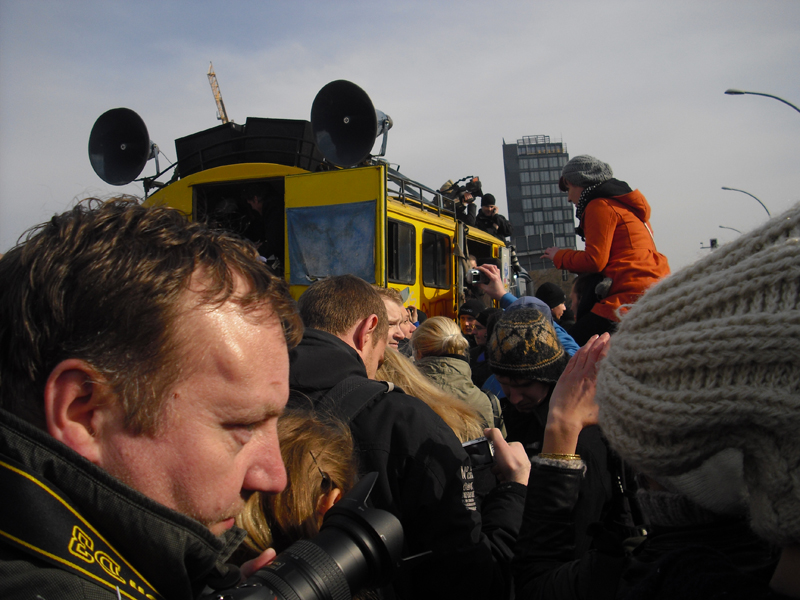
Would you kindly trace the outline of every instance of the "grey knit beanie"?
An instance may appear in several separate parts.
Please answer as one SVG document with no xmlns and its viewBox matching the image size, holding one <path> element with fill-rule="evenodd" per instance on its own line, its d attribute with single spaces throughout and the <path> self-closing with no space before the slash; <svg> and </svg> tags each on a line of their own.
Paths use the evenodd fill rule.
<svg viewBox="0 0 800 600">
<path fill-rule="evenodd" d="M 607 181 L 613 177 L 613 172 L 611 168 L 608 164 L 588 155 L 581 155 L 573 158 L 563 167 L 562 173 L 562 177 L 574 185 L 581 187 L 587 187 Z"/>
<path fill-rule="evenodd" d="M 800 203 L 786 213 L 713 252 L 710 256 L 664 279 L 648 291 L 623 318 L 599 371 L 597 389 L 600 425 L 612 446 L 637 469 L 659 480 L 697 470 L 707 460 L 730 448 L 741 451 L 746 498 L 755 533 L 778 545 L 800 544 Z"/>
<path fill-rule="evenodd" d="M 551 324 L 542 312 L 531 308 L 522 308 L 505 313 L 497 323 L 487 346 L 487 354 L 491 370 L 496 375 L 505 376 L 514 379 L 526 379 L 551 383 L 555 384 L 566 366 L 568 358 Z"/>
</svg>

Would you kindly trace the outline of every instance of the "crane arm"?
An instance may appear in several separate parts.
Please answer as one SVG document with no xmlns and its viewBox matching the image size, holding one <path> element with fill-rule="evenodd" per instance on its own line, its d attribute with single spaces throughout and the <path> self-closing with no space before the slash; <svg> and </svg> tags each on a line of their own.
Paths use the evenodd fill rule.
<svg viewBox="0 0 800 600">
<path fill-rule="evenodd" d="M 227 124 L 229 121 L 224 105 L 215 73 L 213 69 L 213 63 L 210 62 L 210 65 L 208 73 L 208 77 L 217 106 L 217 119 L 222 121 L 223 124 Z"/>
</svg>

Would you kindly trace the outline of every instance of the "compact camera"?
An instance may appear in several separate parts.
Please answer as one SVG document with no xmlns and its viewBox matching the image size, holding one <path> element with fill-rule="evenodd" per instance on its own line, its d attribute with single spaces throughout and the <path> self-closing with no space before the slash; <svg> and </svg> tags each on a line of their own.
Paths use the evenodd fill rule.
<svg viewBox="0 0 800 600">
<path fill-rule="evenodd" d="M 473 466 L 492 464 L 494 461 L 494 448 L 492 443 L 487 437 L 481 437 L 476 439 L 465 442 L 462 445 L 467 453 L 470 457 Z"/>
<path fill-rule="evenodd" d="M 489 277 L 477 269 L 470 269 L 468 272 L 467 285 L 472 285 L 476 283 L 481 283 L 486 284 L 490 283 Z"/>
</svg>

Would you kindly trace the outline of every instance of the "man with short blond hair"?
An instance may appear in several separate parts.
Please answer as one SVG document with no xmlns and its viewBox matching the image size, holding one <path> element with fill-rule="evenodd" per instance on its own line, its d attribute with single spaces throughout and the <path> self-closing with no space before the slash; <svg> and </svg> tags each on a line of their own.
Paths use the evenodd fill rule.
<svg viewBox="0 0 800 600">
<path fill-rule="evenodd" d="M 402 297 L 396 289 L 392 288 L 385 288 L 378 286 L 373 286 L 383 300 L 386 309 L 388 320 L 388 324 L 387 345 L 398 351 L 407 344 L 403 341 L 409 339 L 416 327 L 410 320 L 408 312 L 404 306 Z"/>
</svg>

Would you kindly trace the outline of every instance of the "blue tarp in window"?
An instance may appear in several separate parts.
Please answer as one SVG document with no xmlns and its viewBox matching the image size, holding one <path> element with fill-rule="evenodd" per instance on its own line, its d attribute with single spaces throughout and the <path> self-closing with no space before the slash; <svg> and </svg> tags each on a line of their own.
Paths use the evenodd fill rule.
<svg viewBox="0 0 800 600">
<path fill-rule="evenodd" d="M 288 208 L 286 212 L 289 245 L 290 283 L 294 285 L 308 285 L 321 278 L 351 273 L 370 283 L 375 283 L 375 236 L 376 200 L 361 202 L 323 206 Z"/>
</svg>

